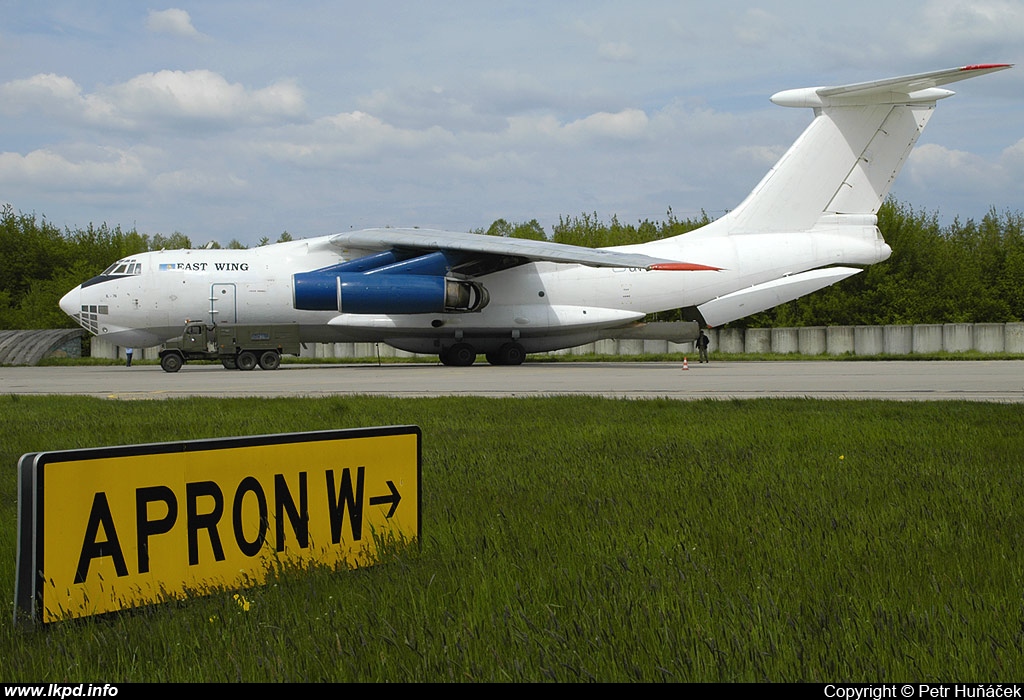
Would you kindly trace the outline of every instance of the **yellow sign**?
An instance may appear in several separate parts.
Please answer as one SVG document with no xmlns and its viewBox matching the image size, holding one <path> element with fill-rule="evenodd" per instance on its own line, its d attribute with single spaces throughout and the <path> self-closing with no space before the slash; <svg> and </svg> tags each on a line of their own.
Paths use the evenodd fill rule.
<svg viewBox="0 0 1024 700">
<path fill-rule="evenodd" d="M 43 623 L 254 585 L 282 567 L 332 566 L 359 567 L 376 563 L 381 545 L 418 542 L 420 534 L 420 430 L 413 425 L 117 447 L 24 455 L 19 466 L 19 541 L 16 607 Z"/>
</svg>

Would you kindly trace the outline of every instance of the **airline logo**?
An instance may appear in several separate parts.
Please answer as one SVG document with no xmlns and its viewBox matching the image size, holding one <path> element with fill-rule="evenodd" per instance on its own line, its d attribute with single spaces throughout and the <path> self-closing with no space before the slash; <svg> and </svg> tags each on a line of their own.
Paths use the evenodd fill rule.
<svg viewBox="0 0 1024 700">
<path fill-rule="evenodd" d="M 158 267 L 159 271 L 194 271 L 198 272 L 213 271 L 249 271 L 249 263 L 245 262 L 173 262 L 171 263 L 160 263 Z"/>
</svg>

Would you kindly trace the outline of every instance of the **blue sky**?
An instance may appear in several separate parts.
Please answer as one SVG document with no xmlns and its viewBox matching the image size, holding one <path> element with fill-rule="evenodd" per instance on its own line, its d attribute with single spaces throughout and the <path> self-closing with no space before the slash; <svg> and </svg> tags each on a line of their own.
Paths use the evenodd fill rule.
<svg viewBox="0 0 1024 700">
<path fill-rule="evenodd" d="M 275 239 L 285 230 L 298 238 L 373 226 L 416 226 L 462 230 L 486 227 L 498 217 L 517 222 L 535 218 L 548 229 L 562 217 L 595 212 L 604 220 L 662 220 L 670 207 L 679 217 L 720 214 L 739 203 L 812 118 L 810 111 L 775 107 L 767 98 L 781 89 L 847 83 L 975 63 L 1021 62 L 1024 48 L 1024 1 L 1003 0 L 828 3 L 797 0 L 783 4 L 665 0 L 524 2 L 271 2 L 213 1 L 147 5 L 125 0 L 96 3 L 6 0 L 0 29 L 0 200 L 64 228 L 106 223 L 155 234 L 187 233 L 195 243 Z M 1009 71 L 955 84 L 956 96 L 942 102 L 893 190 L 897 198 L 947 219 L 980 218 L 990 209 L 1024 210 L 1024 65 Z"/>
</svg>

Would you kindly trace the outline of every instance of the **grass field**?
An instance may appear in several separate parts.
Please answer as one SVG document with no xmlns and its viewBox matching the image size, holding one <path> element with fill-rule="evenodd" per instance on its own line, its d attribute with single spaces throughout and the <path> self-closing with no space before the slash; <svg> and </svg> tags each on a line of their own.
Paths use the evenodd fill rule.
<svg viewBox="0 0 1024 700">
<path fill-rule="evenodd" d="M 690 402 L 587 399 L 198 399 L 133 402 L 2 396 L 0 406 L 0 581 L 0 680 L 49 682 L 210 681 L 1018 681 L 1024 668 L 1024 419 L 1019 406 L 930 402 L 918 404 L 800 400 Z M 288 572 L 263 587 L 33 629 L 12 625 L 16 539 L 16 463 L 22 453 L 44 450 L 390 424 L 417 424 L 423 430 L 422 547 L 391 552 L 380 565 L 353 571 Z"/>
</svg>

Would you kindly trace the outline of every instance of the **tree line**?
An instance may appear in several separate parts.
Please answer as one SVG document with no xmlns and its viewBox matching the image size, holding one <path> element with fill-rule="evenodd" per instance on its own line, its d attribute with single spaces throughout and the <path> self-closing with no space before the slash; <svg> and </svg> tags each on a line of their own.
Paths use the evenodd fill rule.
<svg viewBox="0 0 1024 700">
<path fill-rule="evenodd" d="M 971 219 L 941 226 L 938 215 L 918 210 L 890 198 L 879 211 L 878 226 L 894 252 L 890 259 L 838 284 L 729 325 L 745 327 L 787 327 L 817 325 L 869 325 L 966 322 L 1007 322 L 1024 320 L 1024 214 L 990 210 L 978 223 Z M 0 214 L 0 329 L 60 328 L 75 325 L 58 307 L 59 298 L 77 284 L 105 270 L 113 261 L 149 250 L 193 248 L 191 238 L 181 233 L 151 236 L 116 226 L 89 224 L 85 229 L 61 229 L 33 214 L 19 213 L 7 204 Z M 500 218 L 478 234 L 535 239 L 591 247 L 627 245 L 683 234 L 711 222 L 706 213 L 681 220 L 669 209 L 665 221 L 624 224 L 614 216 L 606 223 L 595 213 L 561 218 L 549 235 L 536 220 L 514 224 Z M 657 320 L 680 319 L 680 311 L 658 313 Z M 235 239 L 223 248 L 245 248 Z M 286 231 L 276 241 L 293 240 Z M 202 247 L 223 247 L 215 241 Z M 258 245 L 270 243 L 265 236 Z"/>
</svg>

